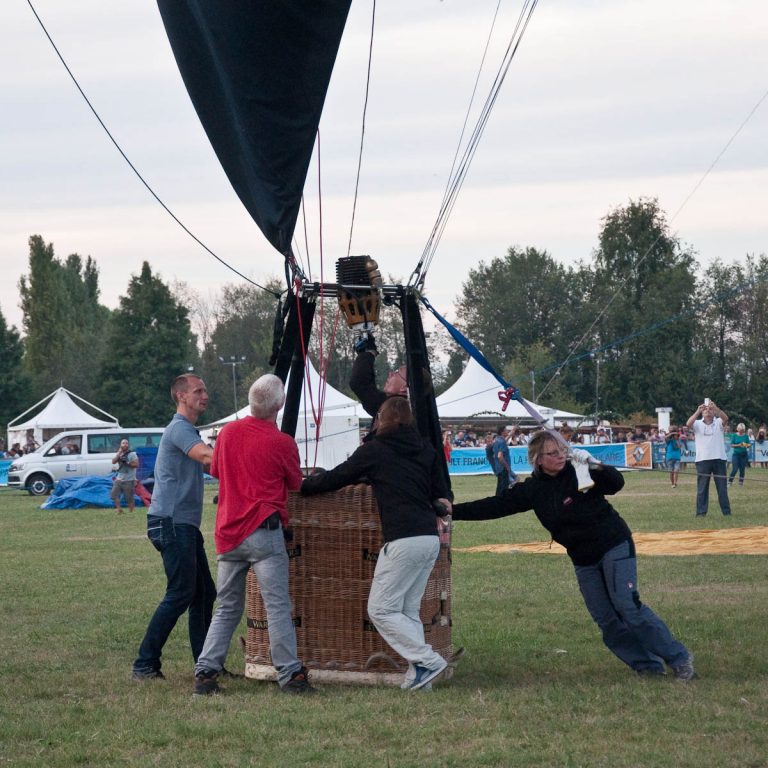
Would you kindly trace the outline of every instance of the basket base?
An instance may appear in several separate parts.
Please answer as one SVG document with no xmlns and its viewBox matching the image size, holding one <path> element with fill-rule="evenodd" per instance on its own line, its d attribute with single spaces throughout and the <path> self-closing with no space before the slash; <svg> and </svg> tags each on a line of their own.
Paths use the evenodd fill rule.
<svg viewBox="0 0 768 768">
<path fill-rule="evenodd" d="M 344 685 L 399 687 L 403 681 L 403 673 L 383 672 L 356 672 L 336 670 L 326 670 L 310 669 L 311 681 L 315 682 Z M 252 680 L 275 682 L 277 677 L 274 668 L 270 665 L 246 663 L 245 668 L 245 677 Z M 449 680 L 453 675 L 453 667 L 449 666 L 440 678 L 440 682 Z"/>
</svg>

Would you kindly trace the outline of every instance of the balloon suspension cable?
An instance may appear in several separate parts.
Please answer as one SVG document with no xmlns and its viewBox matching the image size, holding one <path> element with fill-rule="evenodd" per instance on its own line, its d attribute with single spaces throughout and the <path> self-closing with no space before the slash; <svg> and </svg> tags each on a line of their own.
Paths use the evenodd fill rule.
<svg viewBox="0 0 768 768">
<path fill-rule="evenodd" d="M 453 168 L 437 216 L 416 268 L 410 278 L 409 284 L 423 286 L 426 274 L 430 267 L 439 243 L 458 197 L 502 86 L 527 29 L 537 4 L 538 0 L 524 0 L 519 16 L 496 74 L 473 130 L 464 149 L 458 168 L 454 157 Z"/>
</svg>

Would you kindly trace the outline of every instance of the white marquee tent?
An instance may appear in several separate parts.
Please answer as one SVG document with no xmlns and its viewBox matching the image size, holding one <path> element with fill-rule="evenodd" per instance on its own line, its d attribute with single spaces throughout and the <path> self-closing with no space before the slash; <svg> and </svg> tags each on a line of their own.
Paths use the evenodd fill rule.
<svg viewBox="0 0 768 768">
<path fill-rule="evenodd" d="M 30 429 L 38 444 L 41 444 L 59 432 L 70 429 L 87 429 L 119 427 L 118 420 L 110 414 L 64 388 L 60 387 L 27 410 L 8 424 L 8 447 L 18 442 L 23 445 Z M 77 405 L 73 397 L 104 415 L 107 419 L 100 419 L 91 415 Z M 45 407 L 38 413 L 22 422 L 20 421 L 46 402 Z"/>
<path fill-rule="evenodd" d="M 506 410 L 502 412 L 502 404 L 497 393 L 503 389 L 496 378 L 479 364 L 474 358 L 470 358 L 460 377 L 451 387 L 436 398 L 438 413 L 441 419 L 460 419 L 474 417 L 495 418 L 501 421 L 508 420 L 512 422 L 519 420 L 531 421 L 531 417 L 518 401 L 510 400 Z M 547 422 L 550 427 L 559 426 L 564 422 L 574 426 L 583 419 L 582 415 L 530 403 Z"/>
<path fill-rule="evenodd" d="M 347 459 L 360 444 L 359 429 L 359 418 L 367 416 L 359 403 L 326 384 L 325 389 L 321 422 L 319 429 L 315 415 L 320 405 L 320 378 L 311 361 L 307 359 L 308 384 L 305 378 L 299 409 L 296 436 L 302 466 L 332 468 Z M 207 440 L 213 440 L 221 427 L 236 419 L 250 415 L 250 409 L 247 405 L 235 413 L 200 428 L 201 435 Z M 278 415 L 278 426 L 282 421 L 282 410 Z"/>
</svg>

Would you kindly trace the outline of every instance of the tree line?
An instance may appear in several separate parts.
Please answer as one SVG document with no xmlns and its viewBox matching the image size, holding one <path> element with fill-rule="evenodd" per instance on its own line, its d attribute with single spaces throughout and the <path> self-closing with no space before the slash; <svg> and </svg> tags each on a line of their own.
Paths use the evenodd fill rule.
<svg viewBox="0 0 768 768">
<path fill-rule="evenodd" d="M 542 249 L 512 246 L 502 255 L 471 269 L 455 301 L 457 325 L 483 352 L 494 366 L 528 398 L 540 403 L 621 422 L 655 420 L 655 407 L 672 406 L 677 422 L 692 412 L 705 395 L 712 398 L 735 420 L 762 423 L 768 412 L 768 343 L 766 339 L 768 258 L 749 255 L 728 265 L 719 260 L 701 270 L 695 252 L 672 234 L 655 199 L 641 199 L 610 211 L 603 220 L 598 243 L 588 259 L 566 267 Z M 8 325 L 0 311 L 0 422 L 5 423 L 61 385 L 115 415 L 124 426 L 160 425 L 174 412 L 167 388 L 175 375 L 192 369 L 206 380 L 211 398 L 206 418 L 215 420 L 246 404 L 247 385 L 269 368 L 275 322 L 286 296 L 278 279 L 269 280 L 266 291 L 245 283 L 226 285 L 218 294 L 205 298 L 182 283 L 168 284 L 145 262 L 132 278 L 114 311 L 100 304 L 99 271 L 94 259 L 73 254 L 61 260 L 39 234 L 29 238 L 29 269 L 19 282 L 23 333 Z M 346 393 L 353 358 L 352 335 L 338 316 L 334 300 L 320 301 L 310 349 L 315 364 L 325 367 L 329 384 Z M 459 376 L 466 357 L 443 332 L 429 334 L 436 391 L 446 388 Z M 380 375 L 402 361 L 404 352 L 398 312 L 384 310 L 377 338 Z"/>
</svg>

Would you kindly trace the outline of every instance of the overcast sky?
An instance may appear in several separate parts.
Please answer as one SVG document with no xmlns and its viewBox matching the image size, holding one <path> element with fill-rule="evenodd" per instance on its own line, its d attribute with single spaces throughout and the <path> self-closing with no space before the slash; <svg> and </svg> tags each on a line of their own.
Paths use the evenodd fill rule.
<svg viewBox="0 0 768 768">
<path fill-rule="evenodd" d="M 472 265 L 503 255 L 509 245 L 536 246 L 566 264 L 590 257 L 604 217 L 611 208 L 641 197 L 656 197 L 671 219 L 768 88 L 768 4 L 763 0 L 644 0 L 541 0 L 518 52 L 428 276 L 425 291 L 437 308 L 448 311 Z M 73 252 L 94 257 L 100 269 L 103 302 L 113 308 L 144 259 L 168 282 L 180 278 L 205 295 L 237 279 L 192 241 L 153 200 L 120 157 L 74 87 L 25 0 L 4 0 L 0 51 L 2 179 L 0 213 L 0 307 L 10 323 L 20 326 L 17 282 L 28 266 L 28 236 L 39 233 L 62 259 Z M 497 0 L 379 0 L 364 158 L 352 253 L 369 253 L 379 261 L 383 274 L 408 279 L 434 222 Z M 79 82 L 130 159 L 179 218 L 217 254 L 257 281 L 282 274 L 281 260 L 246 213 L 219 166 L 182 84 L 155 2 L 144 0 L 118 3 L 107 0 L 34 0 L 34 5 Z M 760 106 L 700 188 L 672 221 L 672 231 L 696 250 L 701 264 L 768 252 L 768 100 Z M 321 123 L 323 228 L 326 280 L 335 273 L 335 259 L 346 254 L 363 103 L 371 8 L 368 0 L 354 0 Z M 520 10 L 520 2 L 503 2 L 480 90 L 484 97 Z M 311 266 L 319 271 L 317 165 L 312 163 L 307 190 Z"/>
</svg>

